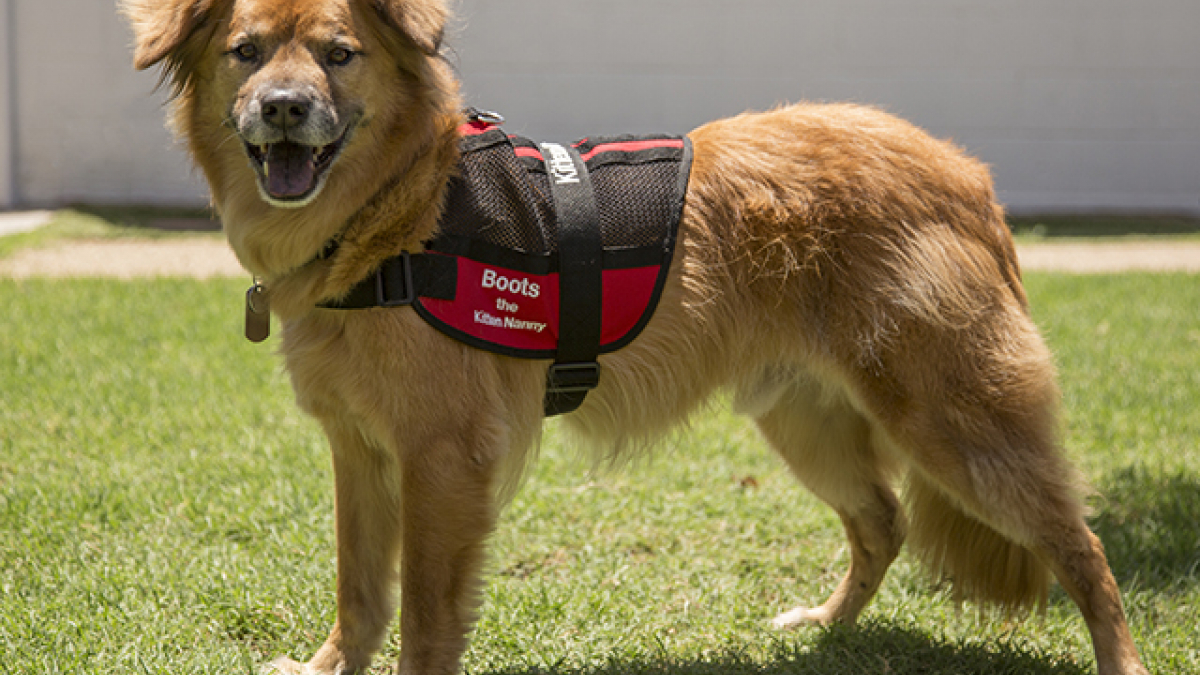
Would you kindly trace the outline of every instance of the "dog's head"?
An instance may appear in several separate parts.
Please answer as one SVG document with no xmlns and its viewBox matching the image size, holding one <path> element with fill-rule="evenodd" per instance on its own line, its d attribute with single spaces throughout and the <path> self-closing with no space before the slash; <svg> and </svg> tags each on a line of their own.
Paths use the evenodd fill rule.
<svg viewBox="0 0 1200 675">
<path fill-rule="evenodd" d="M 366 128 L 388 126 L 420 88 L 423 63 L 438 52 L 446 14 L 442 0 L 126 0 L 124 8 L 135 30 L 135 66 L 141 70 L 162 63 L 165 80 L 171 80 L 178 102 L 175 123 L 188 139 L 217 196 L 252 173 L 259 197 L 272 207 L 295 208 L 309 205 L 321 194 L 339 162 L 352 161 L 356 145 L 377 145 L 389 129 L 375 128 L 374 141 L 360 138 Z M 357 180 L 349 174 L 342 181 Z"/>
</svg>

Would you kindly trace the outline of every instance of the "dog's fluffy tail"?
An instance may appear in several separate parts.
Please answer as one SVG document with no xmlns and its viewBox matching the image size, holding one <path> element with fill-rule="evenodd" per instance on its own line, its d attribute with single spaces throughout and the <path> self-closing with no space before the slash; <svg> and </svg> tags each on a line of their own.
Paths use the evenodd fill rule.
<svg viewBox="0 0 1200 675">
<path fill-rule="evenodd" d="M 1035 609 L 1044 609 L 1051 575 L 1043 563 L 1028 549 L 1012 541 L 965 511 L 915 470 L 909 477 L 905 493 L 910 521 L 907 543 L 916 557 L 926 564 L 935 577 L 950 583 L 955 600 L 969 600 L 996 606 L 1004 611 L 1012 613 Z"/>
</svg>

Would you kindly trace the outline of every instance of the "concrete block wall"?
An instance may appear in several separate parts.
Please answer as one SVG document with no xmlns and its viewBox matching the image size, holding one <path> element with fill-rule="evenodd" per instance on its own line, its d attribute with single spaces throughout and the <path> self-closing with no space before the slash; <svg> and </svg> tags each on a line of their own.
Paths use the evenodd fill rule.
<svg viewBox="0 0 1200 675">
<path fill-rule="evenodd" d="M 10 4 L 9 33 L 0 37 L 11 49 L 11 164 L 14 175 L 12 194 L 17 206 L 55 206 L 79 202 L 104 203 L 204 204 L 207 198 L 202 180 L 193 170 L 182 149 L 164 127 L 164 94 L 154 92 L 157 75 L 132 71 L 130 49 L 132 37 L 112 0 L 1 0 Z"/>
<path fill-rule="evenodd" d="M 13 163 L 15 152 L 15 128 L 12 117 L 12 100 L 13 96 L 12 83 L 12 46 L 10 38 L 11 32 L 12 0 L 0 0 L 0 209 L 15 203 L 15 180 Z"/>
<path fill-rule="evenodd" d="M 446 38 L 469 103 L 502 111 L 512 130 L 548 140 L 571 140 L 589 134 L 686 130 L 716 117 L 797 100 L 849 100 L 881 106 L 963 146 L 992 165 L 1002 200 L 1016 211 L 1105 210 L 1200 211 L 1200 39 L 1200 2 L 1191 0 L 598 0 L 454 0 L 457 17 Z M 0 205 L 49 206 L 78 201 L 110 203 L 203 203 L 203 183 L 162 123 L 163 93 L 153 93 L 156 75 L 130 70 L 129 35 L 111 0 L 0 0 Z"/>
<path fill-rule="evenodd" d="M 753 0 L 574 0 L 529 0 L 501 3 L 490 0 L 461 0 L 455 45 L 469 100 L 504 111 L 517 129 L 562 138 L 626 129 L 683 131 L 711 118 L 796 100 L 853 101 L 876 105 L 907 118 L 939 136 L 951 138 L 992 165 L 1002 199 L 1014 210 L 1175 210 L 1200 212 L 1200 39 L 1200 3 L 1195 0 Z"/>
</svg>

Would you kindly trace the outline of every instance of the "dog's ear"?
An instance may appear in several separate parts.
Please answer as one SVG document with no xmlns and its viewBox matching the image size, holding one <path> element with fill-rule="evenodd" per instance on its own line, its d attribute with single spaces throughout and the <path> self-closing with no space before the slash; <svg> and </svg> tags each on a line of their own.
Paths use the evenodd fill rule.
<svg viewBox="0 0 1200 675">
<path fill-rule="evenodd" d="M 439 52 L 449 11 L 441 0 L 371 0 L 372 5 L 384 21 L 401 32 L 419 48 L 425 55 L 434 56 Z"/>
<path fill-rule="evenodd" d="M 139 70 L 144 70 L 166 59 L 168 72 L 179 68 L 180 55 L 189 40 L 212 15 L 218 0 L 121 0 L 121 11 L 129 20 L 135 34 L 134 67 Z"/>
</svg>

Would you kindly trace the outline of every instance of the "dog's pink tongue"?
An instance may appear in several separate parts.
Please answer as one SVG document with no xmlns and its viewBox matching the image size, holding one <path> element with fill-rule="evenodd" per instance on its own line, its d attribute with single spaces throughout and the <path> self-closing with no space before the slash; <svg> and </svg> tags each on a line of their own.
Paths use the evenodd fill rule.
<svg viewBox="0 0 1200 675">
<path fill-rule="evenodd" d="M 286 142 L 270 144 L 265 162 L 267 176 L 266 187 L 268 192 L 272 197 L 284 199 L 301 197 L 310 191 L 315 180 L 316 170 L 312 149 L 307 146 Z"/>
</svg>

